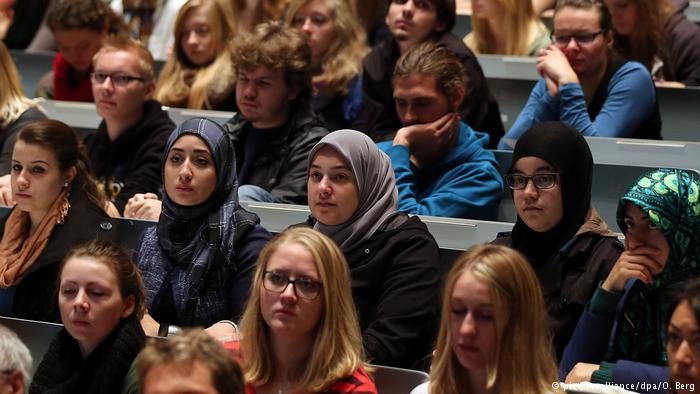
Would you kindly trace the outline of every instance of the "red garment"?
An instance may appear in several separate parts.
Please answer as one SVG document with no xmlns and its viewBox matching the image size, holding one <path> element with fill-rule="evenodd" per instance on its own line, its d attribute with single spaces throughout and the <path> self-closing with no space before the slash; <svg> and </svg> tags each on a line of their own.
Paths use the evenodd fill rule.
<svg viewBox="0 0 700 394">
<path fill-rule="evenodd" d="M 94 101 L 89 73 L 79 79 L 76 78 L 76 72 L 72 66 L 63 58 L 60 52 L 56 54 L 53 63 L 53 71 L 54 95 L 53 99 L 60 100 L 87 102 L 94 102 Z"/>
</svg>

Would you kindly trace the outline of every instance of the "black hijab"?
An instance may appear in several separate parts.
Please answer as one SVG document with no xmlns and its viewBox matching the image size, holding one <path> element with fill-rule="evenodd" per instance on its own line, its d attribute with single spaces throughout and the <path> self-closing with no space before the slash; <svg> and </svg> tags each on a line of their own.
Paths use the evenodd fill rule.
<svg viewBox="0 0 700 394">
<path fill-rule="evenodd" d="M 526 255 L 535 268 L 551 260 L 566 242 L 570 240 L 584 223 L 590 209 L 593 163 L 592 155 L 586 141 L 580 132 L 565 124 L 558 122 L 543 122 L 534 125 L 519 138 L 514 150 L 511 166 L 508 173 L 512 173 L 516 163 L 520 158 L 534 156 L 547 162 L 560 176 L 563 213 L 561 221 L 552 229 L 546 232 L 538 232 L 529 228 L 519 216 L 512 232 L 512 247 Z"/>
</svg>

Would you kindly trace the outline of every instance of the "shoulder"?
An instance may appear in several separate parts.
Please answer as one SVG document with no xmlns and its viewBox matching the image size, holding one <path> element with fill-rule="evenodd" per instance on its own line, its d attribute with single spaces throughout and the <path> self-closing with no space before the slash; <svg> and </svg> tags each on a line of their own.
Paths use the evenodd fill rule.
<svg viewBox="0 0 700 394">
<path fill-rule="evenodd" d="M 395 60 L 392 57 L 393 37 L 390 36 L 372 49 L 363 59 L 363 66 L 364 78 L 371 80 L 383 79 L 387 73 L 389 73 Z"/>
<path fill-rule="evenodd" d="M 316 142 L 329 133 L 324 120 L 315 112 L 309 109 L 308 111 L 303 111 L 299 110 L 291 120 L 290 139 L 290 143 L 294 145 L 305 145 L 311 142 Z"/>
<path fill-rule="evenodd" d="M 647 81 L 652 84 L 653 84 L 650 73 L 648 71 L 642 64 L 635 61 L 628 61 L 618 69 L 613 75 L 611 79 L 611 85 L 616 82 L 625 80 L 634 81 Z"/>
</svg>

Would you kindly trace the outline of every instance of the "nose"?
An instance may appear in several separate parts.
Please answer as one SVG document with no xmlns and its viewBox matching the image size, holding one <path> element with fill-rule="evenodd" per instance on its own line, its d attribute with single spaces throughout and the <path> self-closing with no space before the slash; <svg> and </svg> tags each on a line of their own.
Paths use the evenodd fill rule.
<svg viewBox="0 0 700 394">
<path fill-rule="evenodd" d="M 85 312 L 89 309 L 89 305 L 87 297 L 86 291 L 82 289 L 80 290 L 79 290 L 76 296 L 74 306 L 79 310 Z"/>
<path fill-rule="evenodd" d="M 255 99 L 257 96 L 255 85 L 256 84 L 251 81 L 250 81 L 246 83 L 245 84 L 243 88 L 243 93 L 245 98 L 251 100 Z"/>
<path fill-rule="evenodd" d="M 282 301 L 293 302 L 297 300 L 297 298 L 294 283 L 293 285 L 290 281 L 280 295 L 280 297 Z"/>
<path fill-rule="evenodd" d="M 476 326 L 473 314 L 470 312 L 466 313 L 459 330 L 460 334 L 466 336 L 475 337 L 477 332 Z"/>
<path fill-rule="evenodd" d="M 571 50 L 571 51 L 580 49 L 579 45 L 575 38 L 573 36 L 571 37 L 570 37 L 565 47 L 566 50 Z"/>
<path fill-rule="evenodd" d="M 523 190 L 524 195 L 528 198 L 535 199 L 539 196 L 539 191 L 534 184 L 534 181 L 531 179 L 529 179 L 524 189 Z"/>
<path fill-rule="evenodd" d="M 323 176 L 320 182 L 319 183 L 319 190 L 323 193 L 330 193 L 331 191 L 331 186 L 329 180 L 327 176 Z"/>
<path fill-rule="evenodd" d="M 29 182 L 27 177 L 26 176 L 26 170 L 24 169 L 18 174 L 17 179 L 17 185 L 20 190 L 26 190 L 29 185 Z"/>
<path fill-rule="evenodd" d="M 693 362 L 693 353 L 687 340 L 683 339 L 680 344 L 672 358 L 679 364 L 685 367 L 692 366 Z"/>
<path fill-rule="evenodd" d="M 404 16 L 409 16 L 413 14 L 415 10 L 415 5 L 413 1 L 414 0 L 407 0 L 403 5 L 403 9 L 402 9 Z"/>
<path fill-rule="evenodd" d="M 179 178 L 183 181 L 189 182 L 192 178 L 192 173 L 191 166 L 192 164 L 189 159 L 186 159 L 182 166 L 181 166 L 180 170 L 178 174 Z"/>
<path fill-rule="evenodd" d="M 188 33 L 186 37 L 186 44 L 190 46 L 196 46 L 198 43 L 197 35 L 195 31 L 194 30 L 189 32 Z"/>
<path fill-rule="evenodd" d="M 312 26 L 310 18 L 306 18 L 300 29 L 300 30 L 308 36 L 310 36 L 312 31 Z"/>
<path fill-rule="evenodd" d="M 417 114 L 415 110 L 411 104 L 408 104 L 404 112 L 404 120 L 403 122 L 404 126 L 412 125 L 418 123 L 418 118 Z"/>
</svg>

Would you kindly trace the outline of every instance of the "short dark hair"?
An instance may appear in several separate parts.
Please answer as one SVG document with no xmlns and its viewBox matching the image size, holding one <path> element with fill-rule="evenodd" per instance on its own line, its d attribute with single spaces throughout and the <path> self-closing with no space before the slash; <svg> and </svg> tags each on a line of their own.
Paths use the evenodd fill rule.
<svg viewBox="0 0 700 394">
<path fill-rule="evenodd" d="M 427 0 L 432 3 L 436 10 L 437 21 L 445 23 L 445 27 L 443 31 L 436 34 L 440 35 L 443 33 L 450 32 L 454 28 L 456 20 L 456 9 L 455 0 Z M 391 3 L 395 0 L 389 0 L 387 3 L 387 13 Z"/>
<path fill-rule="evenodd" d="M 584 9 L 582 10 L 596 9 L 599 11 L 600 19 L 599 21 L 602 32 L 606 33 L 612 29 L 612 18 L 608 9 L 602 1 L 598 0 L 558 0 L 555 7 L 554 16 L 563 8 L 568 7 L 576 9 Z"/>
<path fill-rule="evenodd" d="M 682 288 L 671 295 L 671 300 L 666 318 L 666 328 L 670 323 L 671 317 L 675 309 L 683 302 L 688 302 L 688 304 L 693 313 L 695 319 L 700 325 L 700 278 L 696 278 L 696 279 L 686 282 Z"/>
</svg>

